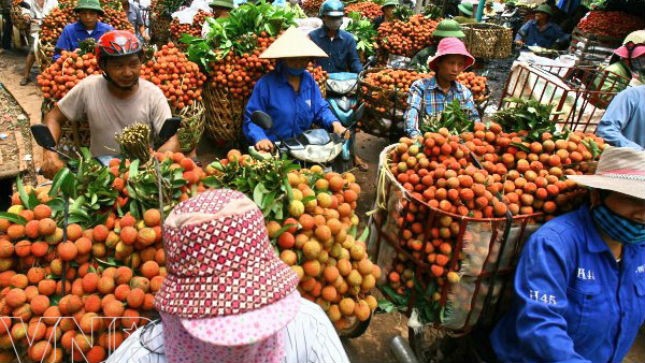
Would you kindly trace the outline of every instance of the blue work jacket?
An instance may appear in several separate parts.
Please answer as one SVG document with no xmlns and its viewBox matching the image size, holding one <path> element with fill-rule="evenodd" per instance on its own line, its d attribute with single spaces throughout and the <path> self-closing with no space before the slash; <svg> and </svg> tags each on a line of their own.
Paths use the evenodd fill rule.
<svg viewBox="0 0 645 363">
<path fill-rule="evenodd" d="M 310 129 L 314 123 L 331 131 L 333 122 L 337 120 L 331 111 L 328 103 L 323 97 L 312 75 L 305 71 L 302 76 L 299 92 L 295 92 L 288 80 L 280 63 L 275 70 L 262 77 L 256 84 L 245 109 L 243 124 L 243 132 L 248 142 L 253 145 L 264 138 L 275 142 L 280 138 L 284 139 L 297 136 Z M 273 127 L 266 132 L 259 126 L 252 123 L 250 117 L 253 112 L 258 110 L 262 111 L 270 115 L 273 121 Z"/>
<path fill-rule="evenodd" d="M 99 21 L 92 32 L 89 35 L 84 25 L 79 21 L 74 23 L 66 25 L 61 34 L 56 44 L 55 48 L 56 52 L 53 58 L 55 60 L 59 58 L 62 50 L 72 51 L 78 48 L 80 42 L 90 37 L 91 37 L 97 40 L 106 32 L 113 30 L 112 26 Z"/>
<path fill-rule="evenodd" d="M 358 56 L 356 42 L 352 34 L 343 30 L 339 30 L 336 37 L 332 40 L 328 35 L 325 26 L 312 31 L 309 33 L 311 40 L 319 46 L 328 56 L 328 58 L 317 58 L 316 63 L 322 67 L 326 72 L 331 73 L 345 72 L 360 73 L 362 70 L 362 65 Z"/>
<path fill-rule="evenodd" d="M 629 87 L 616 95 L 610 103 L 597 128 L 596 134 L 601 137 L 608 143 L 614 146 L 621 147 L 629 147 L 641 150 L 645 149 L 645 101 L 645 85 L 634 87 Z"/>
<path fill-rule="evenodd" d="M 503 362 L 566 362 L 570 363 L 597 362 L 621 362 L 629 351 L 645 318 L 645 246 L 624 245 L 622 261 L 618 263 L 595 227 L 587 204 L 578 210 L 553 219 L 533 234 L 525 246 L 519 261 L 514 282 L 515 300 L 512 309 L 505 315 L 492 332 L 491 342 L 498 359 Z"/>
<path fill-rule="evenodd" d="M 521 40 L 528 46 L 536 45 L 545 48 L 553 48 L 554 44 L 558 41 L 562 42 L 568 39 L 568 35 L 564 33 L 559 26 L 551 22 L 547 23 L 545 29 L 540 30 L 535 20 L 529 20 L 521 27 L 516 36 L 515 40 Z"/>
</svg>

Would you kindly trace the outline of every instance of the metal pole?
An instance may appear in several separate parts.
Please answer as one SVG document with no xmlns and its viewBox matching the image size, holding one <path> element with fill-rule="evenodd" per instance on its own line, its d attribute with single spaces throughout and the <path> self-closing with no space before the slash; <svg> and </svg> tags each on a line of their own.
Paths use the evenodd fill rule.
<svg viewBox="0 0 645 363">
<path fill-rule="evenodd" d="M 483 12 L 485 5 L 485 1 L 487 0 L 479 0 L 477 7 L 476 16 L 476 20 L 477 22 L 481 22 L 483 16 Z"/>
</svg>

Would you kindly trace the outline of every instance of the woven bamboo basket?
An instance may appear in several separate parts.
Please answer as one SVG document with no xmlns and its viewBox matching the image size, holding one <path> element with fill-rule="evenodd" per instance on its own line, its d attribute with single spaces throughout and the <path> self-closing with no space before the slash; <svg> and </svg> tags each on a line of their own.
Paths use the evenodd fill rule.
<svg viewBox="0 0 645 363">
<path fill-rule="evenodd" d="M 11 19 L 14 27 L 21 31 L 28 30 L 29 30 L 29 23 L 26 22 L 23 16 L 21 7 L 17 5 L 13 5 L 11 9 Z"/>
<path fill-rule="evenodd" d="M 498 25 L 490 24 L 463 24 L 462 29 L 465 34 L 464 42 L 468 50 L 474 57 L 484 59 L 498 59 L 510 57 L 512 52 L 512 43 L 513 37 L 512 30 Z"/>
<path fill-rule="evenodd" d="M 0 103 L 2 112 L 0 114 L 0 166 L 0 179 L 14 177 L 34 166 L 31 163 L 32 147 L 29 129 L 30 123 L 27 114 L 10 92 L 0 82 Z"/>
<path fill-rule="evenodd" d="M 58 146 L 67 149 L 72 149 L 77 150 L 83 147 L 89 147 L 91 134 L 88 120 L 85 118 L 77 121 L 66 121 L 61 124 L 61 134 L 58 142 Z M 42 106 L 43 116 L 54 107 L 54 102 L 50 101 L 44 101 Z"/>
<path fill-rule="evenodd" d="M 172 18 L 152 13 L 150 24 L 151 42 L 160 46 L 166 44 L 170 39 L 171 34 L 170 31 L 170 25 Z"/>
<path fill-rule="evenodd" d="M 172 110 L 173 116 L 178 116 L 182 118 L 181 126 L 177 132 L 180 145 L 181 151 L 185 153 L 189 153 L 197 147 L 203 134 L 205 127 L 206 113 L 204 105 L 202 102 L 195 102 L 190 106 L 186 107 L 180 111 L 176 110 Z"/>
<path fill-rule="evenodd" d="M 226 87 L 213 87 L 210 83 L 204 87 L 203 96 L 206 118 L 205 126 L 209 137 L 218 142 L 228 142 L 238 140 L 241 133 L 242 120 L 246 99 L 235 99 Z"/>
<path fill-rule="evenodd" d="M 55 44 L 39 41 L 38 50 L 38 56 L 40 63 L 41 71 L 46 69 L 52 64 L 55 47 Z"/>
</svg>

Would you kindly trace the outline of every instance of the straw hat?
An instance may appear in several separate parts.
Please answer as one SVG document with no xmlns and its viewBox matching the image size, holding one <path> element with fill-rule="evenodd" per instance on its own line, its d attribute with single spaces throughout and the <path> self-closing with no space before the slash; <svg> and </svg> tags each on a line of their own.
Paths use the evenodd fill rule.
<svg viewBox="0 0 645 363">
<path fill-rule="evenodd" d="M 238 346 L 252 344 L 268 338 L 286 326 L 298 313 L 300 297 L 297 291 L 298 277 L 292 269 L 278 258 L 270 244 L 262 213 L 255 203 L 240 192 L 224 189 L 207 191 L 176 206 L 164 223 L 164 240 L 167 257 L 167 275 L 155 298 L 155 306 L 161 313 L 178 317 L 185 330 L 200 341 L 219 346 Z M 228 334 L 231 326 L 245 332 L 244 334 Z M 282 313 L 265 320 L 268 314 L 279 309 Z"/>
<path fill-rule="evenodd" d="M 267 48 L 260 56 L 260 58 L 286 58 L 309 57 L 318 57 L 325 58 L 329 56 L 319 47 L 302 31 L 294 27 L 288 29 Z"/>
<path fill-rule="evenodd" d="M 439 59 L 443 56 L 448 55 L 462 55 L 466 57 L 466 65 L 464 69 L 467 69 L 475 63 L 475 59 L 468 51 L 465 46 L 463 42 L 457 38 L 451 37 L 447 37 L 449 38 L 444 38 L 439 42 L 435 56 L 428 59 L 428 67 L 433 70 L 437 72 L 437 63 Z"/>
<path fill-rule="evenodd" d="M 602 189 L 617 192 L 641 199 L 645 200 L 645 151 L 640 151 L 632 148 L 620 147 L 607 147 L 601 155 L 594 175 L 571 175 L 567 177 L 581 185 L 593 188 Z"/>
</svg>

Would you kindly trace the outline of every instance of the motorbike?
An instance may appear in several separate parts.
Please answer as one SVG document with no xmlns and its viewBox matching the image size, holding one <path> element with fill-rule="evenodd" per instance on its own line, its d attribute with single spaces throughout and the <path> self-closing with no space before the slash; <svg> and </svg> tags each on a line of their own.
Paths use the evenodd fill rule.
<svg viewBox="0 0 645 363">
<path fill-rule="evenodd" d="M 57 148 L 57 145 L 48 127 L 42 124 L 31 125 L 31 132 L 38 145 L 49 151 L 55 152 L 66 161 L 73 160 L 73 157 Z M 181 118 L 177 117 L 172 117 L 165 120 L 156 141 L 151 144 L 150 147 L 156 150 L 162 145 L 167 142 L 170 138 L 176 134 L 181 122 Z M 108 166 L 111 159 L 120 158 L 119 155 L 107 154 L 93 157 L 104 166 Z"/>
<path fill-rule="evenodd" d="M 345 137 L 322 129 L 312 129 L 306 131 L 300 135 L 285 139 L 277 137 L 279 140 L 274 142 L 274 151 L 269 153 L 256 150 L 254 146 L 249 146 L 249 154 L 258 159 L 266 159 L 274 157 L 280 157 L 283 155 L 292 158 L 305 166 L 309 165 L 318 164 L 322 165 L 328 170 L 344 171 L 345 167 L 344 162 L 339 156 L 343 151 L 343 149 L 348 149 L 347 145 L 349 141 Z M 262 111 L 254 111 L 251 115 L 251 121 L 266 131 L 271 136 L 270 131 L 273 125 L 273 120 L 269 115 Z M 363 114 L 363 107 L 359 106 L 355 113 L 359 117 Z M 351 132 L 352 125 L 345 132 Z"/>
<path fill-rule="evenodd" d="M 43 124 L 37 124 L 30 127 L 31 132 L 38 145 L 49 151 L 56 152 L 66 163 L 68 168 L 73 172 L 78 172 L 73 168 L 74 163 L 69 163 L 73 158 L 67 153 L 58 150 L 56 142 L 48 127 Z M 174 117 L 166 120 L 159 134 L 158 140 L 152 146 L 156 149 L 170 139 L 177 131 L 180 125 L 181 118 Z M 64 196 L 63 201 L 64 214 L 63 221 L 63 240 L 67 240 L 67 227 L 69 223 L 70 209 L 70 195 L 66 193 L 64 188 L 60 188 Z M 159 199 L 159 210 L 161 214 L 161 219 L 164 219 L 164 212 L 161 178 L 157 178 L 157 182 Z M 95 159 L 104 166 L 107 166 L 111 159 L 119 156 L 111 155 L 95 156 Z M 158 159 L 153 157 L 158 176 L 161 175 Z M 61 280 L 64 285 L 65 282 L 65 275 Z"/>
<path fill-rule="evenodd" d="M 347 72 L 328 73 L 328 78 L 326 83 L 327 99 L 332 112 L 342 124 L 345 128 L 353 128 L 363 114 L 357 112 L 359 107 L 357 91 L 359 74 Z M 354 152 L 353 148 L 354 146 L 355 134 L 352 131 L 349 142 L 345 143 L 341 152 L 341 158 L 345 161 L 350 161 Z M 369 68 L 374 63 L 374 57 L 369 57 L 362 70 Z"/>
</svg>

